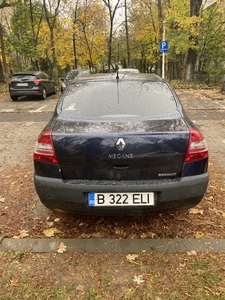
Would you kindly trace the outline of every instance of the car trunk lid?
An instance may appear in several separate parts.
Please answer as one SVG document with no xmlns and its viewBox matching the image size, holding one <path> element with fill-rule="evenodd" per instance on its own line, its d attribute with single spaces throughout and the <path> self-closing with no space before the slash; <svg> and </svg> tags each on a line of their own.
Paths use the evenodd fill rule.
<svg viewBox="0 0 225 300">
<path fill-rule="evenodd" d="M 187 150 L 189 138 L 189 130 L 183 119 L 163 120 L 144 120 L 125 122 L 108 122 L 58 121 L 53 131 L 53 140 L 55 151 L 63 177 L 67 179 L 108 180 L 144 180 L 166 178 L 180 178 L 183 164 Z"/>
</svg>

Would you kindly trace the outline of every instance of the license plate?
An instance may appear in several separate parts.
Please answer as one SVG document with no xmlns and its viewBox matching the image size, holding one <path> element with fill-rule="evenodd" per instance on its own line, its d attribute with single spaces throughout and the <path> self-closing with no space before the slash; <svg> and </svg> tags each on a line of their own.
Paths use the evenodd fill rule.
<svg viewBox="0 0 225 300">
<path fill-rule="evenodd" d="M 28 83 L 17 83 L 17 86 L 28 86 Z"/>
<path fill-rule="evenodd" d="M 155 203 L 154 198 L 154 193 L 148 192 L 150 193 L 140 193 L 136 192 L 132 193 L 96 193 L 90 192 L 92 193 L 88 193 L 88 200 L 89 206 L 154 206 Z"/>
</svg>

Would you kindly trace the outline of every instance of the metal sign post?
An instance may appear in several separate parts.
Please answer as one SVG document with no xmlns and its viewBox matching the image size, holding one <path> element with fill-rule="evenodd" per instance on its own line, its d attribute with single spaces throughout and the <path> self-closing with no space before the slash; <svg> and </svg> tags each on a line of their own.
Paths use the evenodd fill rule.
<svg viewBox="0 0 225 300">
<path fill-rule="evenodd" d="M 168 50 L 168 43 L 169 42 L 165 41 L 165 33 L 166 25 L 166 21 L 164 21 L 162 22 L 163 28 L 163 40 L 160 44 L 160 52 L 162 52 L 162 76 L 163 80 L 165 76 L 165 52 L 169 51 Z"/>
</svg>

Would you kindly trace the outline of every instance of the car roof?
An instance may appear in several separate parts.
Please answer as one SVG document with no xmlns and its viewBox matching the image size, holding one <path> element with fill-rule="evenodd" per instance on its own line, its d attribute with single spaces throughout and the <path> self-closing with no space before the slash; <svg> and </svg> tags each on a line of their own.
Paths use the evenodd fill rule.
<svg viewBox="0 0 225 300">
<path fill-rule="evenodd" d="M 89 69 L 73 69 L 69 71 L 68 72 L 68 73 L 76 71 L 80 72 L 81 71 L 89 71 Z"/>
<path fill-rule="evenodd" d="M 136 81 L 143 81 L 160 82 L 164 82 L 164 80 L 159 76 L 155 74 L 145 73 L 128 73 L 124 74 L 114 73 L 99 73 L 97 74 L 90 74 L 84 75 L 81 77 L 76 78 L 73 82 L 82 81 L 97 81 L 99 82 L 119 80 Z"/>
<path fill-rule="evenodd" d="M 122 73 L 140 73 L 140 71 L 138 69 L 134 68 L 122 68 L 117 70 L 119 71 L 117 72 Z"/>
<path fill-rule="evenodd" d="M 18 75 L 24 75 L 22 74 L 31 75 L 36 75 L 42 73 L 46 73 L 42 71 L 20 71 L 22 72 L 17 72 L 13 74 L 13 76 Z"/>
</svg>

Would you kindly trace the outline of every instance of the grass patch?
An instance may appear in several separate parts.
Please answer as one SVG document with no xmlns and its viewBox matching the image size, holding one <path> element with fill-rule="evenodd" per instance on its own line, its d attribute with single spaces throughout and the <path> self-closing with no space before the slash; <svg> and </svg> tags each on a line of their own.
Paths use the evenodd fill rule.
<svg viewBox="0 0 225 300">
<path fill-rule="evenodd" d="M 165 254 L 156 255 L 145 253 L 141 253 L 134 257 L 125 254 L 105 253 L 67 253 L 59 254 L 55 253 L 35 254 L 28 252 L 14 252 L 0 253 L 0 300 L 7 300 L 35 299 L 44 300 L 72 300 L 76 299 L 81 300 L 146 300 L 150 299 L 159 300 L 219 300 L 225 299 L 225 255 L 199 254 L 190 256 L 183 254 Z"/>
</svg>

